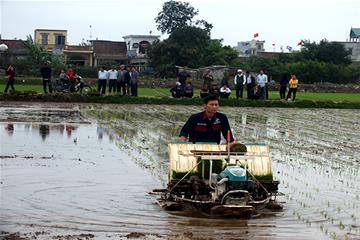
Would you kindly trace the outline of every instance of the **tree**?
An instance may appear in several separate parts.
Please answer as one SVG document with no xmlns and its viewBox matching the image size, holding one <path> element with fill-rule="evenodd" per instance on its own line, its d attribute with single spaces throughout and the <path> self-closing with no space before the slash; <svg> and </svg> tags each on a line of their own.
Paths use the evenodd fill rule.
<svg viewBox="0 0 360 240">
<path fill-rule="evenodd" d="M 346 65 L 351 63 L 349 56 L 350 52 L 345 49 L 344 45 L 336 42 L 330 42 L 323 38 L 318 45 L 316 42 L 305 41 L 304 45 L 301 50 L 295 58 L 295 59 L 300 60 L 309 60 L 329 63 L 336 64 L 344 64 Z"/>
<path fill-rule="evenodd" d="M 23 45 L 24 47 L 27 51 L 28 55 L 26 59 L 20 60 L 17 61 L 17 70 L 22 73 L 29 73 L 33 75 L 37 75 L 38 73 L 38 67 L 45 62 L 47 62 L 57 71 L 66 67 L 65 66 L 64 58 L 61 56 L 54 55 L 50 53 L 39 45 L 35 44 L 31 36 L 29 34 L 26 41 L 23 41 Z"/>
<path fill-rule="evenodd" d="M 204 20 L 192 20 L 198 14 L 198 10 L 196 10 L 186 2 L 180 2 L 171 0 L 163 4 L 162 10 L 155 19 L 158 25 L 158 29 L 164 33 L 169 33 L 169 37 L 165 40 L 152 45 L 148 52 L 151 64 L 159 71 L 176 65 L 181 66 L 187 66 L 193 68 L 217 64 L 226 65 L 232 64 L 237 58 L 237 52 L 230 47 L 222 45 L 222 40 L 211 40 L 210 35 L 213 25 Z"/>
<path fill-rule="evenodd" d="M 212 24 L 211 24 L 204 20 L 198 20 L 193 23 L 193 18 L 198 14 L 198 10 L 197 10 L 188 3 L 187 2 L 175 1 L 171 0 L 164 3 L 163 6 L 162 11 L 158 13 L 158 16 L 154 19 L 157 24 L 157 29 L 161 31 L 162 33 L 166 33 L 170 34 L 176 29 L 188 26 L 196 26 L 205 29 L 209 34 L 212 28 Z"/>
<path fill-rule="evenodd" d="M 239 63 L 237 62 L 238 58 L 238 54 L 236 50 L 229 46 L 223 46 L 222 44 L 222 40 L 216 39 L 213 39 L 209 40 L 204 52 L 204 55 L 202 65 L 206 66 L 213 65 L 238 65 Z"/>
<path fill-rule="evenodd" d="M 31 36 L 27 36 L 27 40 L 22 43 L 27 50 L 30 58 L 37 64 L 41 64 L 45 62 L 49 62 L 53 67 L 64 67 L 65 63 L 64 64 L 64 59 L 62 56 L 54 55 L 50 53 L 39 45 L 35 44 Z"/>
<path fill-rule="evenodd" d="M 187 26 L 180 28 L 176 29 L 170 34 L 169 38 L 161 42 L 155 43 L 150 49 L 148 53 L 152 64 L 159 70 L 167 67 L 177 65 L 182 66 L 197 67 L 201 66 L 204 53 L 205 49 L 210 38 L 206 30 L 197 27 L 191 26 Z"/>
<path fill-rule="evenodd" d="M 222 40 L 211 39 L 206 30 L 193 26 L 189 26 L 174 30 L 166 40 L 153 44 L 148 53 L 152 64 L 158 71 L 175 65 L 182 66 L 187 66 L 193 68 L 212 65 L 230 65 L 237 64 L 238 54 L 234 49 L 229 46 L 222 46 Z"/>
</svg>

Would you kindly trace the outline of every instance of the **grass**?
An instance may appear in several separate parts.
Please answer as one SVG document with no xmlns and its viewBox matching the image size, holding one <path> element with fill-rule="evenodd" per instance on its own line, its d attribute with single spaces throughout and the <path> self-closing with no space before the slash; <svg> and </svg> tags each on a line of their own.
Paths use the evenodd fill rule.
<svg viewBox="0 0 360 240">
<path fill-rule="evenodd" d="M 360 93 L 324 93 L 302 92 L 298 92 L 297 95 L 296 100 L 303 100 L 325 102 L 343 102 L 360 103 Z M 155 97 L 159 98 L 166 97 L 170 97 L 169 89 L 165 88 L 138 88 L 138 95 L 142 97 Z M 16 91 L 24 92 L 25 91 L 33 91 L 39 93 L 43 93 L 42 85 L 15 84 Z M 279 93 L 276 91 L 269 91 L 269 99 L 274 100 L 279 100 Z M 5 84 L 0 84 L 0 91 L 3 91 L 5 88 Z M 199 90 L 195 90 L 195 96 L 199 96 Z M 235 92 L 233 91 L 231 98 L 235 98 Z M 93 88 L 96 89 L 96 87 Z"/>
</svg>

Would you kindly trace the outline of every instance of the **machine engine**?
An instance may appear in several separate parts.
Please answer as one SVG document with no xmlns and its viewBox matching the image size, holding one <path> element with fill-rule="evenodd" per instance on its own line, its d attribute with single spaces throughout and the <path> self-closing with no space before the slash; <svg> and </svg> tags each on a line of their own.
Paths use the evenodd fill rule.
<svg viewBox="0 0 360 240">
<path fill-rule="evenodd" d="M 227 197 L 227 202 L 236 202 L 241 199 L 241 201 L 248 200 L 250 196 L 255 197 L 257 196 L 257 185 L 253 180 L 248 180 L 247 174 L 247 170 L 237 165 L 229 165 L 219 174 L 213 174 L 211 178 L 211 184 L 215 191 L 211 193 L 213 202 L 222 198 Z M 227 196 L 230 192 L 232 196 Z"/>
</svg>

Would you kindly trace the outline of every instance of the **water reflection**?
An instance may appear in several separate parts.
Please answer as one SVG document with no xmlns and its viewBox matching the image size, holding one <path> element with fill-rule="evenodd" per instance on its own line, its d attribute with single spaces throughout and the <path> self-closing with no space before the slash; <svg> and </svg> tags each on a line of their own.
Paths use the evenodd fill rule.
<svg viewBox="0 0 360 240">
<path fill-rule="evenodd" d="M 59 124 L 59 132 L 62 136 L 63 134 L 65 129 L 65 125 L 61 124 L 60 126 Z"/>
<path fill-rule="evenodd" d="M 39 133 L 42 138 L 42 139 L 44 142 L 46 138 L 50 133 L 50 129 L 49 125 L 43 124 L 42 123 L 39 127 Z"/>
<path fill-rule="evenodd" d="M 97 127 L 96 131 L 97 133 L 98 138 L 99 140 L 103 139 L 103 136 L 104 132 L 102 128 L 101 127 Z"/>
<path fill-rule="evenodd" d="M 14 125 L 12 123 L 8 123 L 5 128 L 5 129 L 7 132 L 9 136 L 13 135 L 14 129 Z"/>
<path fill-rule="evenodd" d="M 77 127 L 73 125 L 68 125 L 68 123 L 65 127 L 66 132 L 68 137 L 71 137 L 74 130 L 76 130 Z"/>
</svg>

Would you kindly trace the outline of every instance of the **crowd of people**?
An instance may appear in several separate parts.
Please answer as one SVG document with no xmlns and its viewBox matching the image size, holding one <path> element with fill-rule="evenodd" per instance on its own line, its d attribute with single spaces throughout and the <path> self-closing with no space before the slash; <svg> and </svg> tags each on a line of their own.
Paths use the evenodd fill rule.
<svg viewBox="0 0 360 240">
<path fill-rule="evenodd" d="M 138 82 L 140 75 L 136 68 L 132 66 L 125 67 L 125 65 L 120 65 L 118 70 L 113 66 L 108 70 L 103 66 L 98 72 L 98 90 L 97 88 L 99 94 L 106 94 L 106 87 L 108 81 L 108 91 L 111 95 L 111 93 L 118 93 L 123 95 L 138 96 Z"/>
<path fill-rule="evenodd" d="M 98 72 L 97 90 L 100 95 L 105 95 L 107 90 L 109 94 L 116 93 L 123 95 L 138 96 L 138 83 L 140 75 L 136 68 L 131 66 L 120 65 L 118 69 L 113 65 L 109 70 L 102 66 Z M 246 91 L 247 99 L 257 99 L 264 100 L 269 98 L 269 81 L 268 77 L 262 69 L 258 74 L 252 73 L 238 69 L 233 81 L 235 90 L 236 99 L 242 99 L 244 96 L 244 91 Z M 220 98 L 229 98 L 232 92 L 227 77 L 222 80 L 220 85 L 214 81 L 214 77 L 208 68 L 202 76 L 203 82 L 200 92 L 200 97 L 204 98 L 210 95 L 214 95 Z M 176 84 L 170 90 L 172 97 L 177 98 L 192 98 L 194 95 L 194 87 L 191 80 L 191 75 L 184 70 L 178 73 Z M 279 91 L 281 100 L 286 101 L 290 98 L 295 101 L 298 84 L 298 80 L 295 74 L 292 73 L 289 81 L 287 74 L 283 74 L 280 80 Z M 80 82 L 81 77 L 70 68 L 66 72 L 62 69 L 55 84 L 69 85 L 71 90 L 71 86 L 74 86 Z M 53 92 L 53 85 L 51 80 L 52 76 L 52 68 L 46 61 L 40 68 L 40 74 L 42 78 L 43 90 L 45 94 Z M 7 83 L 4 92 L 7 93 L 10 87 L 12 91 L 16 91 L 14 85 L 16 72 L 14 67 L 11 63 L 6 69 Z M 289 90 L 286 95 L 287 87 Z"/>
<path fill-rule="evenodd" d="M 256 99 L 263 100 L 269 99 L 269 81 L 268 77 L 263 70 L 260 70 L 258 74 L 252 73 L 238 69 L 236 74 L 233 79 L 235 91 L 236 99 L 243 99 L 245 90 L 247 99 L 256 100 Z M 214 95 L 220 98 L 228 99 L 230 96 L 232 91 L 228 82 L 228 77 L 222 80 L 220 85 L 213 80 L 215 79 L 208 68 L 203 75 L 203 83 L 200 92 L 200 97 L 205 98 L 210 95 Z M 194 88 L 190 80 L 186 80 L 191 77 L 186 71 L 182 70 L 178 75 L 176 84 L 169 90 L 174 98 L 193 97 L 194 93 Z M 295 74 L 291 74 L 291 78 L 290 81 L 285 73 L 280 80 L 280 99 L 286 101 L 292 96 L 292 100 L 295 101 L 296 93 L 298 85 L 298 81 Z M 289 92 L 285 98 L 287 87 L 289 84 Z"/>
</svg>

